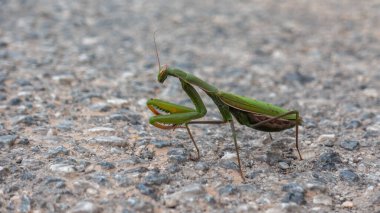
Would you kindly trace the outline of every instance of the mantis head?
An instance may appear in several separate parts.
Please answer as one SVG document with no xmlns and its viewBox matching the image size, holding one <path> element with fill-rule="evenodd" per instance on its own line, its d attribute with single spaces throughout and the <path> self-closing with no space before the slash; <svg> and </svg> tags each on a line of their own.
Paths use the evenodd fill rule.
<svg viewBox="0 0 380 213">
<path fill-rule="evenodd" d="M 166 79 L 168 75 L 168 65 L 164 64 L 166 65 L 160 66 L 159 65 L 158 81 L 161 83 L 163 83 Z"/>
</svg>

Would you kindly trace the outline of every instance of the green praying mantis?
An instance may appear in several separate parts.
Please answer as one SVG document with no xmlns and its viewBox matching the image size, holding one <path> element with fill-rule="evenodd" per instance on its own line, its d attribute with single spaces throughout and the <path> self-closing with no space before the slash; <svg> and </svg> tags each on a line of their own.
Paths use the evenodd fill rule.
<svg viewBox="0 0 380 213">
<path fill-rule="evenodd" d="M 195 109 L 173 103 L 158 99 L 151 99 L 147 101 L 147 106 L 154 114 L 149 120 L 150 124 L 158 128 L 167 130 L 179 128 L 186 128 L 190 138 L 194 145 L 197 152 L 197 157 L 191 160 L 197 160 L 200 158 L 199 149 L 195 141 L 189 128 L 189 124 L 222 124 L 229 123 L 232 131 L 232 136 L 236 151 L 239 171 L 241 178 L 245 181 L 242 169 L 234 124 L 233 117 L 242 125 L 261 131 L 268 132 L 276 132 L 295 127 L 295 132 L 296 148 L 301 161 L 302 159 L 298 144 L 298 126 L 303 124 L 298 111 L 294 110 L 290 111 L 275 105 L 262 101 L 222 91 L 193 75 L 177 68 L 170 67 L 166 65 L 161 66 L 158 54 L 157 46 L 154 34 L 154 41 L 157 60 L 159 68 L 158 81 L 162 83 L 170 76 L 178 78 L 184 90 L 194 104 Z M 207 112 L 206 108 L 199 94 L 194 87 L 195 85 L 206 93 L 213 101 L 219 110 L 223 120 L 196 120 L 205 116 Z"/>
</svg>

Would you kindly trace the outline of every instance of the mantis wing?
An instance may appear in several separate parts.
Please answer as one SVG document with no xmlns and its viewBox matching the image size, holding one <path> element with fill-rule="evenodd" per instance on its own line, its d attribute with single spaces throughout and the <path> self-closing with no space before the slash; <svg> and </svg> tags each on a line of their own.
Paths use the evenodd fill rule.
<svg viewBox="0 0 380 213">
<path fill-rule="evenodd" d="M 274 117 L 290 112 L 287 110 L 282 108 L 268 103 L 243 96 L 238 95 L 230 93 L 222 92 L 218 92 L 218 96 L 224 103 L 233 108 L 248 112 L 255 113 L 267 116 Z M 296 120 L 296 115 L 292 114 L 289 115 L 285 116 L 284 115 L 283 119 L 290 120 Z"/>
</svg>

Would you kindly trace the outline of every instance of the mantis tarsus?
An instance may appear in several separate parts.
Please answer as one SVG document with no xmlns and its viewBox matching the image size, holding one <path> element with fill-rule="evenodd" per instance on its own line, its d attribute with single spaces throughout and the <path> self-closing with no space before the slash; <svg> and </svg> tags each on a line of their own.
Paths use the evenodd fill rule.
<svg viewBox="0 0 380 213">
<path fill-rule="evenodd" d="M 232 134 L 237 156 L 239 171 L 241 178 L 245 180 L 242 169 L 234 124 L 232 116 L 241 124 L 260 131 L 269 132 L 276 132 L 295 127 L 296 148 L 300 158 L 302 160 L 298 145 L 298 126 L 302 124 L 302 119 L 299 115 L 299 112 L 294 110 L 290 111 L 269 103 L 222 91 L 191 74 L 183 71 L 177 68 L 173 68 L 166 65 L 161 66 L 156 43 L 154 35 L 155 50 L 159 68 L 158 79 L 160 83 L 164 82 L 168 76 L 178 78 L 181 83 L 183 89 L 187 94 L 195 106 L 195 109 L 161 100 L 157 99 L 151 99 L 147 101 L 147 106 L 155 115 L 148 121 L 154 126 L 163 129 L 187 128 L 186 129 L 197 151 L 197 156 L 194 160 L 200 159 L 199 149 L 193 137 L 189 128 L 189 124 L 219 124 L 230 123 Z M 218 108 L 222 116 L 222 120 L 204 120 L 200 121 L 196 120 L 205 116 L 207 112 L 206 108 L 200 96 L 193 86 L 199 87 L 211 98 Z M 162 115 L 161 111 L 167 113 Z"/>
</svg>

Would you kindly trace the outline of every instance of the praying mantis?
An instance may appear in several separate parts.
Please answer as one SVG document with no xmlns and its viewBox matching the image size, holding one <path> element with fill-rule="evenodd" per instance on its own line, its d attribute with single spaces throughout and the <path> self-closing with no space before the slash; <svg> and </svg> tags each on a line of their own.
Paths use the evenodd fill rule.
<svg viewBox="0 0 380 213">
<path fill-rule="evenodd" d="M 242 125 L 261 131 L 268 132 L 276 132 L 295 127 L 295 132 L 296 148 L 300 159 L 302 159 L 298 144 L 298 126 L 302 124 L 302 119 L 296 110 L 288 110 L 272 104 L 243 96 L 222 91 L 213 86 L 190 73 L 165 65 L 161 66 L 156 41 L 154 36 L 155 52 L 159 68 L 158 79 L 159 83 L 164 83 L 168 76 L 176 78 L 180 81 L 183 89 L 194 104 L 195 109 L 158 99 L 149 99 L 146 106 L 153 112 L 154 116 L 150 117 L 149 123 L 158 128 L 167 130 L 179 128 L 185 128 L 197 151 L 197 157 L 191 160 L 197 160 L 200 158 L 199 149 L 195 141 L 189 128 L 189 124 L 222 124 L 229 123 L 236 152 L 239 172 L 243 182 L 245 179 L 242 169 L 239 153 L 239 147 L 237 143 L 237 136 L 234 125 L 233 116 Z M 222 120 L 196 120 L 206 116 L 207 110 L 199 94 L 194 87 L 195 86 L 202 90 L 210 97 L 217 107 L 222 117 Z"/>
</svg>

